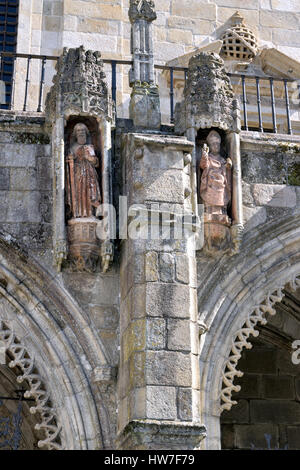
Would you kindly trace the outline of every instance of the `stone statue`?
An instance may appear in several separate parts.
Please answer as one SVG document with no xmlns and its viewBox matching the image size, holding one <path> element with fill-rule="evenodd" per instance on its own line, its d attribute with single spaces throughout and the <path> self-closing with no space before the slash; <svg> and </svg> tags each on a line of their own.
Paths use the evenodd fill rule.
<svg viewBox="0 0 300 470">
<path fill-rule="evenodd" d="M 204 145 L 200 162 L 200 166 L 202 173 L 200 187 L 200 195 L 203 201 L 206 214 L 227 214 L 227 207 L 231 199 L 232 189 L 231 191 L 232 180 L 231 173 L 232 163 L 230 158 L 225 159 L 220 155 L 221 138 L 217 131 L 212 130 L 207 137 L 207 142 L 209 149 L 205 143 Z"/>
<path fill-rule="evenodd" d="M 70 208 L 72 218 L 94 217 L 95 209 L 101 204 L 101 196 L 99 183 L 96 169 L 99 165 L 99 161 L 95 153 L 94 146 L 88 143 L 89 133 L 87 126 L 82 123 L 77 123 L 74 127 L 71 139 L 70 151 L 67 160 L 67 180 L 66 184 L 67 190 L 67 202 Z"/>
</svg>

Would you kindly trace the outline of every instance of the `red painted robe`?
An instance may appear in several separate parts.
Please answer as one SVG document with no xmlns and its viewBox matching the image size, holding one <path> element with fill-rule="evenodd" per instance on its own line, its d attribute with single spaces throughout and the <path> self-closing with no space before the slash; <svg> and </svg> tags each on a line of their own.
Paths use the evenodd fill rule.
<svg viewBox="0 0 300 470">
<path fill-rule="evenodd" d="M 226 167 L 226 161 L 220 156 L 220 160 L 211 154 L 208 155 L 208 158 L 205 158 L 205 154 L 203 154 L 200 163 L 200 168 L 203 170 L 201 178 L 200 191 L 200 195 L 206 206 L 221 206 L 226 208 L 231 199 L 231 169 Z"/>
<path fill-rule="evenodd" d="M 73 218 L 89 217 L 93 216 L 93 208 L 99 206 L 101 202 L 101 196 L 97 172 L 95 168 L 99 166 L 99 162 L 92 145 L 81 145 L 75 144 L 71 150 L 71 154 L 68 160 L 67 189 L 67 198 Z"/>
</svg>

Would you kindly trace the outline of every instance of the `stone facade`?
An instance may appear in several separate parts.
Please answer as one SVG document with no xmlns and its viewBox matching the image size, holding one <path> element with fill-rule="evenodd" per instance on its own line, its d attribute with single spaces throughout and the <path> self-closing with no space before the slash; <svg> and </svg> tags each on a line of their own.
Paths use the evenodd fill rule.
<svg viewBox="0 0 300 470">
<path fill-rule="evenodd" d="M 133 108 L 133 120 L 118 113 L 130 94 L 129 66 L 117 74 L 117 117 L 115 121 L 110 95 L 110 75 L 104 76 L 100 55 L 86 50 L 100 51 L 103 59 L 130 58 L 129 1 L 97 1 L 73 0 L 36 2 L 21 0 L 18 51 L 58 55 L 66 47 L 57 67 L 57 75 L 44 113 L 22 112 L 16 99 L 15 110 L 0 112 L 0 393 L 12 394 L 12 384 L 23 382 L 27 397 L 34 400 L 32 407 L 23 406 L 22 447 L 54 449 L 186 450 L 279 447 L 299 448 L 299 366 L 291 362 L 293 340 L 300 340 L 299 318 L 300 304 L 300 136 L 241 130 L 237 98 L 224 69 L 220 75 L 210 73 L 209 67 L 221 66 L 219 41 L 199 57 L 213 57 L 200 72 L 197 68 L 199 53 L 191 59 L 186 94 L 181 96 L 183 113 L 176 113 L 174 125 L 166 125 L 157 112 L 155 125 L 141 125 Z M 162 64 L 194 50 L 202 43 L 219 39 L 229 27 L 227 21 L 239 7 L 250 28 L 258 34 L 262 45 L 269 40 L 269 52 L 260 56 L 269 74 L 278 71 L 278 53 L 273 46 L 294 57 L 283 62 L 295 68 L 287 73 L 296 77 L 299 55 L 297 30 L 300 12 L 296 2 L 254 1 L 246 9 L 240 1 L 218 0 L 213 2 L 162 0 L 156 6 L 157 21 L 153 16 L 154 62 Z M 114 237 L 114 257 L 106 244 L 99 254 L 109 258 L 104 270 L 98 262 L 92 272 L 72 268 L 65 260 L 67 252 L 64 173 L 68 156 L 67 143 L 74 126 L 83 119 L 91 128 L 96 121 L 102 177 L 102 196 L 114 206 L 118 237 Z M 235 251 L 208 253 L 201 232 L 203 220 L 198 201 L 197 158 L 210 129 L 215 127 L 229 146 L 235 190 L 232 202 L 238 209 L 240 231 Z M 203 79 L 210 101 L 205 109 L 190 99 L 188 90 L 197 90 Z M 96 211 L 97 226 L 106 220 L 105 231 L 115 217 L 108 213 Z M 104 106 L 92 108 L 94 90 L 103 97 Z M 153 63 L 150 59 L 144 91 L 152 84 Z M 16 77 L 16 90 L 20 90 L 22 67 L 20 62 Z M 93 56 L 96 64 L 91 70 L 85 58 Z M 14 409 L 0 406 L 0 417 Z M 253 65 L 252 71 L 262 71 L 262 63 Z M 47 85 L 55 72 L 48 68 Z M 230 98 L 223 110 L 224 94 Z M 76 90 L 78 75 L 81 88 Z"/>
</svg>

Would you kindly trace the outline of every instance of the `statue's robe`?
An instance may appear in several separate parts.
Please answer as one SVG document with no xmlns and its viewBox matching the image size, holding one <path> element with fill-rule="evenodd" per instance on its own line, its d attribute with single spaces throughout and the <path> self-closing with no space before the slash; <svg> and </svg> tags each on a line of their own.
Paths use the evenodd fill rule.
<svg viewBox="0 0 300 470">
<path fill-rule="evenodd" d="M 231 199 L 231 169 L 226 167 L 226 163 L 225 159 L 221 157 L 217 158 L 211 154 L 209 154 L 207 160 L 203 153 L 200 163 L 200 167 L 202 171 L 200 187 L 200 194 L 205 206 L 220 206 L 226 209 Z"/>
<path fill-rule="evenodd" d="M 96 169 L 99 165 L 99 162 L 92 145 L 81 145 L 75 144 L 71 150 L 71 157 L 73 157 L 73 163 L 69 161 L 67 178 L 67 200 L 70 207 L 73 218 L 89 217 L 93 216 L 93 208 L 99 206 L 101 202 L 101 196 L 98 175 Z"/>
</svg>

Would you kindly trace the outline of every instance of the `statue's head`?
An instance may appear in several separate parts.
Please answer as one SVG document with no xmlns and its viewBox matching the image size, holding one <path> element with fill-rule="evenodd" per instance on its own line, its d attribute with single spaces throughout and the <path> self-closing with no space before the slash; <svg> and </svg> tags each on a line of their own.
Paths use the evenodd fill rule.
<svg viewBox="0 0 300 470">
<path fill-rule="evenodd" d="M 79 123 L 75 125 L 73 130 L 72 135 L 73 138 L 78 144 L 83 145 L 87 143 L 87 138 L 89 134 L 89 131 L 86 125 L 82 123 Z"/>
<path fill-rule="evenodd" d="M 221 143 L 221 137 L 217 131 L 213 130 L 208 134 L 207 139 L 206 139 L 211 153 L 215 155 L 219 154 L 220 153 Z"/>
</svg>

